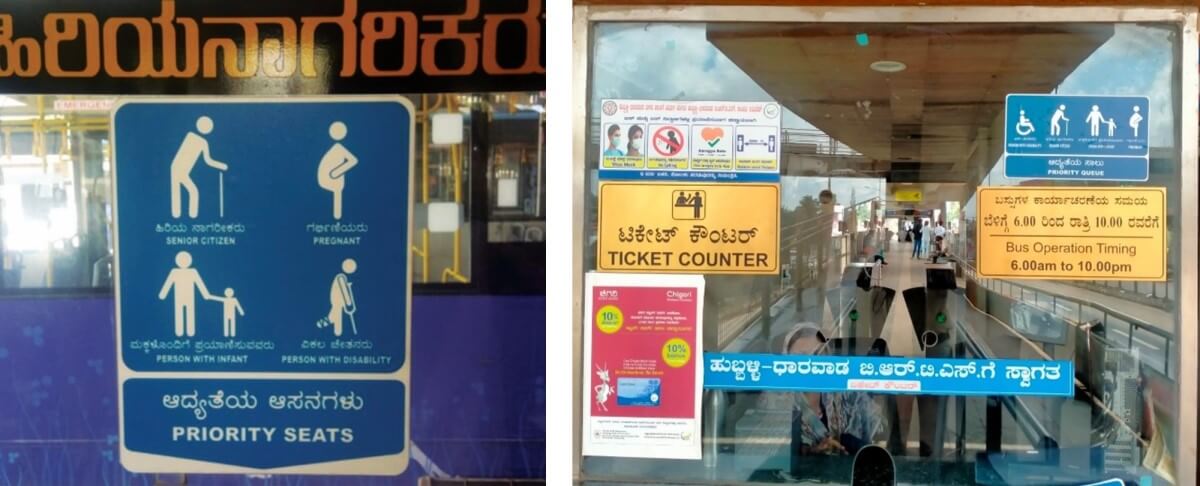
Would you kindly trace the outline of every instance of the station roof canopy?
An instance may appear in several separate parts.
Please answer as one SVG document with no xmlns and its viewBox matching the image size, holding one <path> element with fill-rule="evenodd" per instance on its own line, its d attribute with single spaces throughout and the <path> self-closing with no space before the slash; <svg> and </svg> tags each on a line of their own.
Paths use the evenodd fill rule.
<svg viewBox="0 0 1200 486">
<path fill-rule="evenodd" d="M 1049 93 L 1113 34 L 1113 26 L 1098 24 L 772 24 L 710 23 L 707 28 L 708 39 L 775 99 L 820 130 L 865 156 L 877 174 L 893 182 L 966 182 L 969 176 L 966 162 L 977 137 L 986 136 L 1001 115 L 1007 93 Z M 905 66 L 901 72 L 885 72 L 897 62 Z M 881 61 L 894 63 L 890 65 L 872 65 Z"/>
</svg>

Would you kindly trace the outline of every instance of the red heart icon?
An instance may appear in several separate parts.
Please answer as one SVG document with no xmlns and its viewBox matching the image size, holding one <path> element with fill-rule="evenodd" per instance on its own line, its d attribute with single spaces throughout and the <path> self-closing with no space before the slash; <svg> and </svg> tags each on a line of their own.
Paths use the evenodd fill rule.
<svg viewBox="0 0 1200 486">
<path fill-rule="evenodd" d="M 703 139 L 707 141 L 711 141 L 723 137 L 724 132 L 722 128 L 716 127 L 707 127 L 702 129 L 701 135 Z"/>
</svg>

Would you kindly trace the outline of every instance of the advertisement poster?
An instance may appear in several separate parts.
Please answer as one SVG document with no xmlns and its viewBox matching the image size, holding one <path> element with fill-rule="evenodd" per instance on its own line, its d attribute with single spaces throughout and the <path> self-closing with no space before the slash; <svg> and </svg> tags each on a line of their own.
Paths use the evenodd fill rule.
<svg viewBox="0 0 1200 486">
<path fill-rule="evenodd" d="M 700 403 L 703 371 L 700 365 L 704 279 L 698 275 L 605 274 L 589 273 L 586 278 L 585 314 L 589 324 L 584 333 L 584 364 L 587 368 L 584 382 L 583 454 L 593 456 L 681 459 L 701 459 Z"/>
<path fill-rule="evenodd" d="M 774 182 L 779 180 L 781 143 L 781 107 L 773 102 L 701 102 L 634 100 L 604 100 L 601 105 L 601 178 L 627 180 L 678 180 L 702 182 Z"/>
</svg>

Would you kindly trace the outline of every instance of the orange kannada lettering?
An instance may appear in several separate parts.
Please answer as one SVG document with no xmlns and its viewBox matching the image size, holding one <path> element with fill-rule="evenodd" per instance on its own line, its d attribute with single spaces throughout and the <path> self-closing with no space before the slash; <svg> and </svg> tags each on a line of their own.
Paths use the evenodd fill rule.
<svg viewBox="0 0 1200 486">
<path fill-rule="evenodd" d="M 528 7 L 526 12 L 519 14 L 499 14 L 486 16 L 483 38 L 483 61 L 485 72 L 492 74 L 509 74 L 513 75 L 526 74 L 543 74 L 545 71 L 540 62 L 541 39 L 539 34 L 541 30 L 541 23 L 538 14 L 541 10 L 541 0 L 528 0 Z M 498 30 L 503 23 L 513 21 L 520 22 L 525 27 L 526 39 L 524 63 L 520 67 L 510 68 L 504 68 L 497 62 L 498 40 Z"/>
<path fill-rule="evenodd" d="M 44 22 L 46 52 L 45 59 L 46 72 L 55 77 L 93 77 L 98 73 L 101 67 L 100 58 L 100 25 L 98 20 L 93 14 L 50 14 L 45 17 Z M 81 70 L 70 71 L 62 67 L 58 58 L 59 44 L 79 39 L 82 30 L 84 37 L 85 64 Z"/>
<path fill-rule="evenodd" d="M 355 61 L 357 57 L 357 27 L 353 21 L 356 15 L 357 7 L 357 0 L 344 0 L 344 7 L 343 14 L 338 17 L 303 17 L 301 32 L 301 72 L 306 77 L 317 77 L 315 64 L 316 54 L 316 47 L 314 39 L 317 27 L 326 24 L 337 25 L 342 31 L 343 41 L 342 45 L 343 51 L 342 56 L 343 62 L 340 77 L 352 77 L 357 70 L 357 65 Z"/>
<path fill-rule="evenodd" d="M 481 34 L 467 34 L 458 32 L 459 22 L 476 18 L 479 12 L 479 0 L 465 0 L 466 6 L 462 15 L 430 15 L 425 19 L 436 22 L 442 22 L 442 32 L 433 34 L 421 34 L 422 46 L 422 68 L 425 73 L 433 76 L 470 74 L 476 70 L 478 62 L 478 41 Z M 458 40 L 464 48 L 462 65 L 456 68 L 443 68 L 438 65 L 436 55 L 437 43 L 449 40 Z"/>
<path fill-rule="evenodd" d="M 410 12 L 390 12 L 386 13 L 370 13 L 363 16 L 362 60 L 362 69 L 365 75 L 374 77 L 397 76 L 406 76 L 411 74 L 415 71 L 417 63 L 418 27 L 418 21 L 415 15 Z M 403 47 L 401 54 L 402 64 L 398 69 L 388 70 L 378 69 L 376 62 L 376 43 L 381 40 L 396 38 L 397 33 L 397 25 L 402 25 Z"/>
<path fill-rule="evenodd" d="M 13 39 L 13 20 L 11 15 L 5 14 L 0 14 L 0 77 L 10 77 L 14 75 L 21 77 L 34 77 L 40 73 L 42 59 L 40 45 L 33 39 Z"/>
<path fill-rule="evenodd" d="M 0 77 L 34 77 L 44 73 L 57 78 L 89 78 L 102 74 L 115 78 L 209 78 L 292 77 L 297 73 L 310 78 L 323 75 L 317 71 L 333 67 L 317 53 L 316 30 L 336 27 L 342 36 L 339 76 L 404 77 L 420 71 L 428 76 L 463 76 L 481 71 L 491 75 L 525 75 L 545 73 L 540 54 L 542 46 L 542 0 L 527 0 L 525 12 L 483 15 L 482 32 L 462 32 L 463 23 L 480 18 L 480 0 L 464 0 L 461 14 L 419 16 L 408 11 L 366 12 L 359 19 L 358 0 L 342 0 L 341 15 L 332 16 L 272 17 L 206 17 L 198 19 L 176 16 L 176 0 L 161 0 L 160 14 L 152 18 L 112 17 L 102 20 L 92 13 L 48 13 L 43 19 L 43 39 L 16 36 L 12 14 L 0 13 Z M 524 47 L 519 64 L 503 65 L 500 61 L 500 28 L 519 23 L 524 29 L 524 43 L 505 44 Z M 451 67 L 437 59 L 438 46 L 446 42 L 461 44 L 463 56 Z M 238 36 L 201 36 L 203 26 L 234 26 L 241 29 Z M 400 56 L 388 63 L 378 44 L 385 41 L 398 41 L 402 46 L 386 51 L 388 56 Z M 66 50 L 81 53 L 83 62 L 64 62 Z M 135 39 L 134 45 L 119 46 L 119 38 Z M 435 32 L 421 32 L 423 26 L 441 27 Z M 279 33 L 264 38 L 263 30 Z M 156 64 L 155 52 L 162 52 Z"/>
</svg>

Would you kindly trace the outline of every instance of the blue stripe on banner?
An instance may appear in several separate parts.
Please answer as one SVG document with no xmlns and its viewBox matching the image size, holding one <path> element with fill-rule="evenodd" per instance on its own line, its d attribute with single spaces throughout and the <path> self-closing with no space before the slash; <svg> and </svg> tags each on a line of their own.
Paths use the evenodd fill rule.
<svg viewBox="0 0 1200 486">
<path fill-rule="evenodd" d="M 1073 363 L 1069 361 L 1051 361 L 984 359 L 957 359 L 857 357 L 705 353 L 704 388 L 747 391 L 831 392 L 862 391 L 877 393 L 939 395 L 1011 396 L 1074 396 L 1074 376 Z"/>
<path fill-rule="evenodd" d="M 636 181 L 662 181 L 719 183 L 724 182 L 778 182 L 780 178 L 779 174 L 774 172 L 753 173 L 747 172 L 703 172 L 681 171 L 641 170 L 600 170 L 599 178 L 603 180 Z"/>
</svg>

